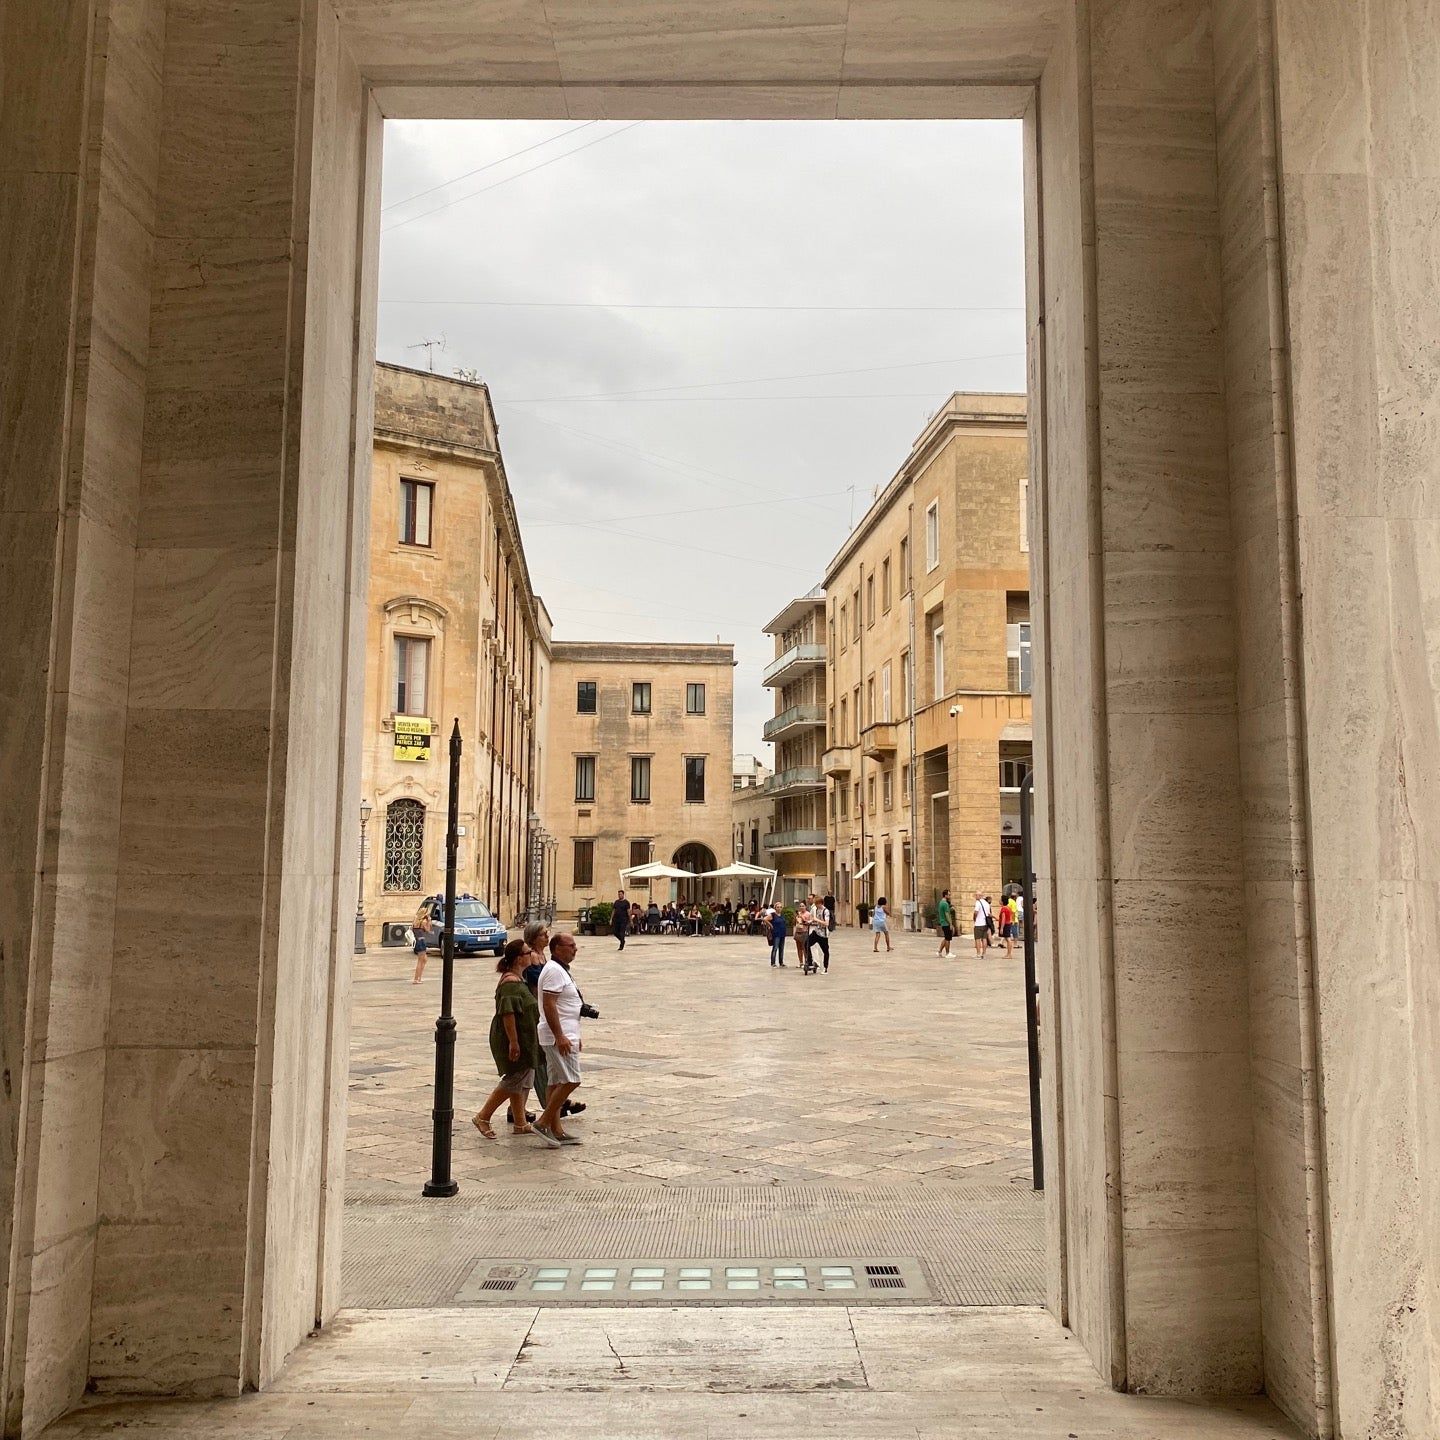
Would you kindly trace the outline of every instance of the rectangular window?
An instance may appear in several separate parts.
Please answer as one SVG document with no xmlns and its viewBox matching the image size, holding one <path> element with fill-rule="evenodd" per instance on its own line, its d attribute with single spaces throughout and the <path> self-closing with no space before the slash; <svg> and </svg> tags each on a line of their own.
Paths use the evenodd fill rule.
<svg viewBox="0 0 1440 1440">
<path fill-rule="evenodd" d="M 840 718 L 837 742 L 843 744 L 849 744 L 849 705 L 847 699 L 842 698 L 840 702 Z"/>
<path fill-rule="evenodd" d="M 876 789 L 875 778 L 872 774 L 867 781 L 867 802 L 869 813 L 873 816 L 876 812 Z"/>
<path fill-rule="evenodd" d="M 840 606 L 840 647 L 842 651 L 847 647 L 849 635 L 848 616 L 848 604 Z"/>
<path fill-rule="evenodd" d="M 702 715 L 706 713 L 706 687 L 704 683 L 687 683 L 686 690 L 686 713 L 692 715 Z"/>
<path fill-rule="evenodd" d="M 886 811 L 893 809 L 893 769 L 888 767 L 883 772 L 882 780 L 883 806 Z"/>
<path fill-rule="evenodd" d="M 932 633 L 933 700 L 940 700 L 946 694 L 944 640 L 944 626 L 936 626 Z"/>
<path fill-rule="evenodd" d="M 577 803 L 593 803 L 595 799 L 595 756 L 576 756 L 575 763 L 575 799 Z"/>
<path fill-rule="evenodd" d="M 705 757 L 685 757 L 685 803 L 705 803 Z"/>
<path fill-rule="evenodd" d="M 858 781 L 853 784 L 853 795 L 854 811 L 857 818 L 861 816 L 862 812 L 861 797 L 861 788 Z"/>
<path fill-rule="evenodd" d="M 632 714 L 651 714 L 651 682 L 633 682 L 632 687 Z"/>
<path fill-rule="evenodd" d="M 852 743 L 858 741 L 860 729 L 863 723 L 861 704 L 861 695 L 860 688 L 857 684 L 852 691 L 853 715 L 853 728 L 851 738 Z"/>
<path fill-rule="evenodd" d="M 1028 694 L 1032 687 L 1032 658 L 1031 625 L 1027 622 L 1006 625 L 1007 653 L 1007 677 L 1009 691 Z"/>
<path fill-rule="evenodd" d="M 631 771 L 631 803 L 649 803 L 651 798 L 651 756 L 632 756 L 630 761 Z"/>
<path fill-rule="evenodd" d="M 573 866 L 573 885 L 577 887 L 588 887 L 593 884 L 594 842 L 590 839 L 576 839 L 573 843 L 574 847 Z"/>
<path fill-rule="evenodd" d="M 840 818 L 843 820 L 848 820 L 849 814 L 849 794 L 848 787 L 837 787 L 837 791 L 840 807 Z"/>
<path fill-rule="evenodd" d="M 909 716 L 911 707 L 911 660 L 910 653 L 907 649 L 901 654 L 900 691 L 899 698 L 900 712 L 901 716 Z"/>
<path fill-rule="evenodd" d="M 886 556 L 882 563 L 882 607 L 887 614 L 890 610 L 892 605 L 891 570 L 890 558 Z"/>
<path fill-rule="evenodd" d="M 858 585 L 852 593 L 852 640 L 859 642 L 862 621 L 861 606 L 861 594 Z"/>
<path fill-rule="evenodd" d="M 577 686 L 577 696 L 576 701 L 577 713 L 586 714 L 596 713 L 597 707 L 597 683 L 593 681 L 578 681 Z"/>
<path fill-rule="evenodd" d="M 651 842 L 645 838 L 630 841 L 629 850 L 629 863 L 631 867 L 646 865 L 650 863 Z"/>
<path fill-rule="evenodd" d="M 888 724 L 892 719 L 892 668 L 890 662 L 886 662 L 882 669 L 881 676 L 881 719 Z"/>
<path fill-rule="evenodd" d="M 939 531 L 938 500 L 928 506 L 925 513 L 925 529 L 926 563 L 927 572 L 932 571 L 939 565 L 940 539 Z"/>
<path fill-rule="evenodd" d="M 876 619 L 876 595 L 875 578 L 873 573 L 866 579 L 866 611 L 867 625 L 873 626 Z"/>
<path fill-rule="evenodd" d="M 899 550 L 899 562 L 901 594 L 908 593 L 911 587 L 909 560 L 909 543 L 908 538 L 901 538 Z"/>
<path fill-rule="evenodd" d="M 836 744 L 835 713 L 835 708 L 832 704 L 827 711 L 827 742 L 831 745 Z"/>
<path fill-rule="evenodd" d="M 431 640 L 414 636 L 395 636 L 394 646 L 395 660 L 395 679 L 392 710 L 395 714 L 419 716 L 427 715 L 428 672 Z"/>
<path fill-rule="evenodd" d="M 902 806 L 908 806 L 910 802 L 910 764 L 904 764 L 901 770 L 901 800 Z"/>
<path fill-rule="evenodd" d="M 866 681 L 866 725 L 873 725 L 876 721 L 876 698 L 875 679 L 873 673 Z"/>
<path fill-rule="evenodd" d="M 999 763 L 1000 769 L 1000 789 L 1018 791 L 1030 769 L 1030 760 L 1022 758 L 1002 758 Z"/>
<path fill-rule="evenodd" d="M 401 479 L 401 499 L 400 542 L 404 544 L 426 547 L 432 546 L 433 483 L 411 479 Z"/>
<path fill-rule="evenodd" d="M 1019 548 L 1022 553 L 1029 553 L 1029 526 L 1028 503 L 1029 486 L 1028 477 L 1022 477 L 1020 484 L 1019 503 Z"/>
</svg>

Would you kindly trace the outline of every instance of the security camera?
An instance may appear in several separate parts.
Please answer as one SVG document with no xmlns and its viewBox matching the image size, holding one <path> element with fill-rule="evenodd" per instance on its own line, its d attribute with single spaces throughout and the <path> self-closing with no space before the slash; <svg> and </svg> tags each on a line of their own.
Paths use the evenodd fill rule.
<svg viewBox="0 0 1440 1440">
<path fill-rule="evenodd" d="M 949 716 L 953 718 L 957 717 L 961 712 L 962 714 L 963 707 L 959 705 L 952 705 L 949 709 Z"/>
</svg>

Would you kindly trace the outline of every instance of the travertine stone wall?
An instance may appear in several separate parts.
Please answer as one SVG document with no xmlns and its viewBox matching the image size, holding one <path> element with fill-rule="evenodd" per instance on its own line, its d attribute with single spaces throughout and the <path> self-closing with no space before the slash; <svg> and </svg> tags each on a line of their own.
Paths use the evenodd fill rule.
<svg viewBox="0 0 1440 1440">
<path fill-rule="evenodd" d="M 1320 6 L 1277 0 L 1273 7 L 1275 141 L 1278 158 L 1295 546 L 1293 601 L 1299 617 L 1299 645 L 1267 661 L 1271 676 L 1284 664 L 1287 697 L 1298 660 L 1304 814 L 1309 831 L 1309 932 L 1315 955 L 1314 991 L 1297 996 L 1318 1015 L 1317 1054 L 1289 1058 L 1307 1083 L 1319 1072 L 1336 1423 L 1340 1436 L 1440 1434 L 1440 819 L 1440 322 L 1440 11 L 1432 0 L 1365 0 Z M 1262 591 L 1253 604 L 1262 615 L 1273 603 Z M 1291 1116 L 1277 1105 L 1276 1129 Z"/>
<path fill-rule="evenodd" d="M 1216 917 L 1233 913 L 1241 881 L 1230 529 L 1220 343 L 1219 240 L 1209 4 L 1201 0 L 1149 8 L 1099 0 L 1070 14 L 1042 82 L 1039 118 L 1044 214 L 1043 286 L 1046 308 L 1046 579 L 1051 625 L 1044 701 L 1050 706 L 1059 1022 L 1067 1184 L 1063 1220 L 1070 1275 L 1067 1315 L 1102 1368 L 1133 1389 L 1173 1392 L 1259 1389 L 1262 1379 L 1243 945 L 1215 943 Z"/>
</svg>

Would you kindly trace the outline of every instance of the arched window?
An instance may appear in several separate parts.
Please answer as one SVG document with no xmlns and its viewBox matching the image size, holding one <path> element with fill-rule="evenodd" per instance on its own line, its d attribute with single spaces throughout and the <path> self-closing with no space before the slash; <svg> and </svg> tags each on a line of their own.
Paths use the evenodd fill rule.
<svg viewBox="0 0 1440 1440">
<path fill-rule="evenodd" d="M 385 891 L 419 892 L 422 888 L 423 854 L 425 807 L 419 800 L 397 799 L 388 805 L 386 813 L 383 887 Z"/>
</svg>

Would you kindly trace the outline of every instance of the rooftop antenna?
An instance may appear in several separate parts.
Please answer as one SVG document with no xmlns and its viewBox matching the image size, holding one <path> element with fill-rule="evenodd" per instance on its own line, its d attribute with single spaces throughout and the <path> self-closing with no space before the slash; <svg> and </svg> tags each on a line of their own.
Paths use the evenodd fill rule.
<svg viewBox="0 0 1440 1440">
<path fill-rule="evenodd" d="M 848 488 L 850 504 L 849 527 L 852 531 L 854 527 L 854 511 L 855 487 L 853 482 Z"/>
<path fill-rule="evenodd" d="M 445 334 L 443 332 L 438 339 L 426 339 L 407 346 L 409 349 L 422 348 L 427 350 L 428 368 L 431 373 L 435 372 L 434 359 L 434 353 L 437 348 L 442 352 L 446 350 L 447 346 Z"/>
</svg>

